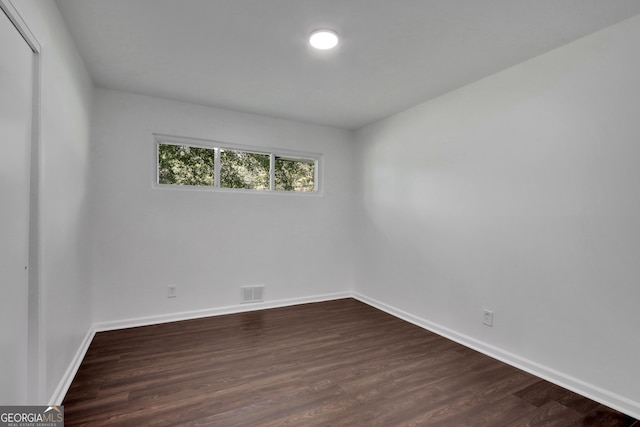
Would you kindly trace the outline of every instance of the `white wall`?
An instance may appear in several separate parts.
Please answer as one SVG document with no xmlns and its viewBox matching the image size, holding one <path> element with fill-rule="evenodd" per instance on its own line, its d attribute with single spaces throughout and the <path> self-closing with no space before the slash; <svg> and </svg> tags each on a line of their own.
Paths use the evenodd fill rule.
<svg viewBox="0 0 640 427">
<path fill-rule="evenodd" d="M 37 0 L 21 0 L 13 3 L 42 46 L 41 63 L 41 112 L 39 182 L 40 216 L 39 255 L 40 344 L 39 395 L 36 403 L 49 403 L 92 325 L 91 302 L 88 267 L 89 263 L 87 233 L 87 187 L 89 168 L 89 136 L 92 83 L 70 37 L 54 2 Z"/>
<path fill-rule="evenodd" d="M 352 164 L 353 136 L 351 132 L 101 89 L 95 92 L 94 110 L 95 118 L 92 135 L 93 245 L 92 281 L 94 288 L 95 321 L 103 326 L 112 322 L 114 327 L 134 319 L 234 306 L 240 304 L 240 285 L 265 284 L 267 302 L 348 292 L 351 288 L 353 271 L 350 210 L 353 191 Z M 156 153 L 152 132 L 233 143 L 322 153 L 324 157 L 323 195 L 317 196 L 225 193 L 206 191 L 153 189 Z M 167 299 L 168 285 L 177 285 L 177 299 Z"/>
<path fill-rule="evenodd" d="M 356 291 L 502 355 L 515 359 L 631 413 L 640 414 L 640 375 L 635 362 L 640 346 L 637 336 L 640 265 L 640 199 L 637 194 L 640 123 L 639 17 L 370 126 L 358 133 L 359 176 L 352 171 L 354 161 L 351 132 L 99 89 L 95 92 L 53 2 L 22 0 L 15 4 L 43 46 L 40 212 L 42 401 L 48 404 L 93 322 L 105 323 L 238 305 L 240 285 L 264 283 L 271 302 L 345 293 L 353 287 L 354 252 L 358 253 Z M 324 195 L 316 197 L 158 190 L 152 188 L 154 161 L 152 132 L 324 153 Z M 352 242 L 353 195 L 360 197 L 356 247 Z M 482 308 L 495 310 L 495 327 L 481 326 Z M 166 299 L 167 285 L 178 285 L 178 298 Z M 351 184 L 355 175 L 362 181 L 356 190 Z"/>
<path fill-rule="evenodd" d="M 640 192 L 640 117 L 640 17 L 636 17 L 488 78 L 371 125 L 358 132 L 362 199 L 359 225 L 361 255 L 356 291 L 395 311 L 541 373 L 635 414 L 640 414 L 640 371 L 638 367 L 640 315 Z M 495 311 L 495 327 L 482 326 L 482 309 Z"/>
</svg>

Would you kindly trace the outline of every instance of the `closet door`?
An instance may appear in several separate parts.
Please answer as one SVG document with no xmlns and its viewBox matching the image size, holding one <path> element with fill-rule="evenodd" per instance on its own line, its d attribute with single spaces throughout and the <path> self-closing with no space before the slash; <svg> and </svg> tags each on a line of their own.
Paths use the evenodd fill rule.
<svg viewBox="0 0 640 427">
<path fill-rule="evenodd" d="M 23 405 L 27 403 L 28 287 L 28 278 L 30 158 L 32 127 L 33 67 L 34 53 L 4 12 L 0 9 L 0 353 L 0 405 Z"/>
</svg>

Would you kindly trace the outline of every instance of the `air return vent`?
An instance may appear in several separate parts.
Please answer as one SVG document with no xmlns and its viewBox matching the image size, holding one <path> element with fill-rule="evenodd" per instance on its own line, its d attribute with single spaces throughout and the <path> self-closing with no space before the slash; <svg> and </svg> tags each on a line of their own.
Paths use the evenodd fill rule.
<svg viewBox="0 0 640 427">
<path fill-rule="evenodd" d="M 247 303 L 264 302 L 264 285 L 253 285 L 251 286 L 245 286 L 241 287 L 241 303 Z"/>
</svg>

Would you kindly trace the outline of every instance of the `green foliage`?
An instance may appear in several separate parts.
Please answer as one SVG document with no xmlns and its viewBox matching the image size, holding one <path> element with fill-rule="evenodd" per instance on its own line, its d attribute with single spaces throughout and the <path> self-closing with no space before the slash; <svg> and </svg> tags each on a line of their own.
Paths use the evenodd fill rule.
<svg viewBox="0 0 640 427">
<path fill-rule="evenodd" d="M 158 150 L 159 159 L 158 182 L 162 184 L 188 185 L 201 186 L 214 186 L 214 171 L 215 151 L 211 149 L 182 145 L 160 144 Z"/>
<path fill-rule="evenodd" d="M 233 150 L 226 150 L 222 149 L 220 155 L 221 164 L 220 173 L 221 188 L 237 188 L 261 190 L 269 190 L 269 186 L 270 155 Z"/>
<path fill-rule="evenodd" d="M 158 183 L 163 184 L 204 186 L 214 186 L 215 175 L 214 171 L 215 157 L 215 149 L 184 145 L 164 144 L 158 144 Z M 248 152 L 240 150 L 220 149 L 220 188 L 230 188 L 264 190 L 270 190 L 270 154 Z M 274 173 L 274 189 L 281 191 L 293 191 L 310 192 L 315 190 L 315 161 L 308 159 L 287 158 L 275 156 Z"/>
<path fill-rule="evenodd" d="M 275 161 L 275 189 L 285 191 L 298 191 L 307 192 L 314 191 L 315 162 L 296 159 L 289 159 L 276 156 Z"/>
</svg>

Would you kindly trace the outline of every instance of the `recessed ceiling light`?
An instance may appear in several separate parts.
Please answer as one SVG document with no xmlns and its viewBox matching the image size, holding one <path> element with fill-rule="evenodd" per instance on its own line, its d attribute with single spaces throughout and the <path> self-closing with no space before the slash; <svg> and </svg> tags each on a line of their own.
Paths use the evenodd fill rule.
<svg viewBox="0 0 640 427">
<path fill-rule="evenodd" d="M 338 35 L 335 31 L 328 29 L 319 29 L 312 32 L 309 40 L 311 45 L 315 48 L 324 50 L 334 48 L 338 43 Z"/>
</svg>

